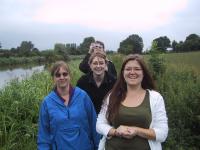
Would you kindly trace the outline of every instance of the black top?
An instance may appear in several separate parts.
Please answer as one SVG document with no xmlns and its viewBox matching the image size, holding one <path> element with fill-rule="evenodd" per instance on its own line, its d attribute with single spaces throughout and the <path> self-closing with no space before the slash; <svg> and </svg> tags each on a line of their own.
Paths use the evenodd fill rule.
<svg viewBox="0 0 200 150">
<path fill-rule="evenodd" d="M 93 78 L 93 73 L 91 72 L 87 74 L 82 76 L 77 82 L 77 86 L 86 91 L 87 93 L 90 97 L 93 103 L 97 114 L 100 112 L 101 107 L 103 99 L 107 93 L 111 90 L 116 80 L 115 78 L 106 72 L 103 80 L 100 86 L 98 88 Z"/>
<path fill-rule="evenodd" d="M 79 65 L 79 68 L 82 72 L 87 74 L 88 73 L 91 71 L 90 67 L 88 63 L 89 59 L 91 55 L 92 54 L 87 53 L 87 54 Z M 115 77 L 113 78 L 117 78 L 117 72 L 113 63 L 109 60 L 108 61 L 108 73 L 113 76 Z"/>
</svg>

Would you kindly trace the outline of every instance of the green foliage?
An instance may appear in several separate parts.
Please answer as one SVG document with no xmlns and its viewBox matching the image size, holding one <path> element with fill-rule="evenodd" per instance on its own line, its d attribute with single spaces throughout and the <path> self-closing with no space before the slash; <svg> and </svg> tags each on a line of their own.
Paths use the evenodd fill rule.
<svg viewBox="0 0 200 150">
<path fill-rule="evenodd" d="M 127 38 L 121 42 L 120 41 L 120 46 L 118 50 L 118 52 L 124 54 L 139 53 L 139 54 L 142 53 L 143 45 L 143 41 L 141 37 L 136 34 L 133 34 L 131 35 Z"/>
<path fill-rule="evenodd" d="M 168 118 L 169 126 L 169 133 L 168 138 L 164 146 L 168 150 L 175 149 L 179 150 L 186 149 L 197 150 L 200 146 L 199 142 L 200 138 L 200 118 L 199 120 L 200 112 L 199 106 L 200 104 L 200 80 L 197 74 L 196 74 L 191 70 L 186 70 L 184 69 L 179 71 L 171 69 L 168 70 L 163 76 L 158 78 L 158 85 L 159 89 L 163 96 L 165 100 Z"/>
<path fill-rule="evenodd" d="M 31 52 L 31 50 L 32 50 L 34 46 L 31 41 L 22 41 L 20 47 L 18 47 L 18 49 L 20 56 L 29 56 Z"/>
<path fill-rule="evenodd" d="M 162 76 L 165 72 L 166 67 L 165 65 L 165 61 L 161 54 L 161 53 L 158 47 L 158 43 L 157 41 L 153 41 L 152 44 L 150 52 L 149 65 L 151 69 L 154 79 L 157 79 L 158 76 Z"/>
<path fill-rule="evenodd" d="M 13 57 L 5 58 L 5 57 L 0 59 L 0 64 L 1 66 L 8 65 L 12 65 L 23 64 L 21 65 L 25 64 L 30 63 L 28 64 L 33 63 L 39 63 L 44 62 L 47 60 L 43 57 L 37 56 L 33 57 Z"/>
<path fill-rule="evenodd" d="M 110 61 L 111 60 L 114 64 L 118 75 L 120 71 L 120 70 L 123 60 L 124 55 L 120 54 L 116 54 L 112 55 L 108 55 Z"/>
<path fill-rule="evenodd" d="M 87 54 L 91 43 L 95 41 L 95 38 L 93 37 L 88 37 L 84 38 L 83 42 L 80 44 L 79 49 L 80 53 L 83 54 Z"/>
<path fill-rule="evenodd" d="M 191 35 L 187 36 L 185 41 L 183 42 L 184 41 L 180 41 L 180 42 L 176 44 L 175 48 L 173 49 L 175 53 L 176 52 L 180 52 L 195 51 L 199 51 L 200 49 L 200 39 L 199 35 L 195 34 L 189 34 Z"/>
<path fill-rule="evenodd" d="M 174 40 L 173 39 L 172 46 L 172 50 L 175 51 L 176 51 L 176 47 L 178 43 Z"/>
<path fill-rule="evenodd" d="M 165 61 L 163 57 L 159 54 L 153 53 L 152 52 L 149 60 L 149 65 L 151 68 L 154 79 L 157 79 L 158 76 L 162 76 L 165 72 L 166 67 L 165 65 Z"/>
<path fill-rule="evenodd" d="M 34 74 L 30 79 L 26 79 L 21 82 L 16 79 L 11 82 L 9 86 L 8 86 L 0 92 L 0 145 L 1 149 L 10 150 L 31 149 L 27 147 L 31 145 L 32 149 L 36 149 L 36 142 L 37 128 L 39 105 L 44 96 L 49 92 L 51 88 L 51 84 L 50 79 L 47 73 L 44 72 L 39 74 Z"/>
<path fill-rule="evenodd" d="M 157 42 L 157 46 L 158 50 L 162 52 L 166 52 L 167 48 L 171 46 L 170 43 L 170 39 L 166 36 L 162 36 L 153 40 L 154 43 L 154 41 Z"/>
<path fill-rule="evenodd" d="M 81 54 L 77 47 L 75 43 L 69 43 L 67 44 L 66 45 L 66 49 L 68 54 L 73 55 L 80 55 Z"/>
</svg>

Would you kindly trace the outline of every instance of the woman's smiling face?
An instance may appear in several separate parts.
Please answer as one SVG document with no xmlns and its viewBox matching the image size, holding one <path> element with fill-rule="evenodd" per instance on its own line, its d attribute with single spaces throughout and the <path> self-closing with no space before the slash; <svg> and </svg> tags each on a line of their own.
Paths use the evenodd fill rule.
<svg viewBox="0 0 200 150">
<path fill-rule="evenodd" d="M 141 66 L 138 62 L 137 60 L 131 60 L 127 62 L 124 68 L 123 74 L 125 81 L 128 84 L 126 85 L 132 86 L 136 86 L 141 85 L 143 78 L 143 71 Z"/>
</svg>

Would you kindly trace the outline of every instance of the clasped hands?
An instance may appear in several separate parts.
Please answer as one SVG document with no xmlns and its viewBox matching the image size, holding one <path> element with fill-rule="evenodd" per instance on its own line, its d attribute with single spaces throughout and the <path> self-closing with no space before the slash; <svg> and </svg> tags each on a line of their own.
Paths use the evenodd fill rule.
<svg viewBox="0 0 200 150">
<path fill-rule="evenodd" d="M 115 135 L 116 136 L 125 138 L 130 139 L 137 135 L 137 127 L 131 126 L 132 127 L 128 126 L 121 125 L 116 129 L 115 130 L 114 136 Z"/>
</svg>

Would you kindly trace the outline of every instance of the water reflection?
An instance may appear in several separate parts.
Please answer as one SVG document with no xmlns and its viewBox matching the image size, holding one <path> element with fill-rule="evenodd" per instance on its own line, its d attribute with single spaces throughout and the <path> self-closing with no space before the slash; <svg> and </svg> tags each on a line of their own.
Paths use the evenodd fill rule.
<svg viewBox="0 0 200 150">
<path fill-rule="evenodd" d="M 42 65 L 33 67 L 28 66 L 24 66 L 20 68 L 14 68 L 16 69 L 12 68 L 8 69 L 8 66 L 7 69 L 3 68 L 0 69 L 0 89 L 4 87 L 4 85 L 5 87 L 7 83 L 13 79 L 18 78 L 19 80 L 23 79 L 27 77 L 30 77 L 33 73 L 33 72 L 37 71 L 39 72 L 43 70 L 44 70 L 44 65 Z"/>
</svg>

